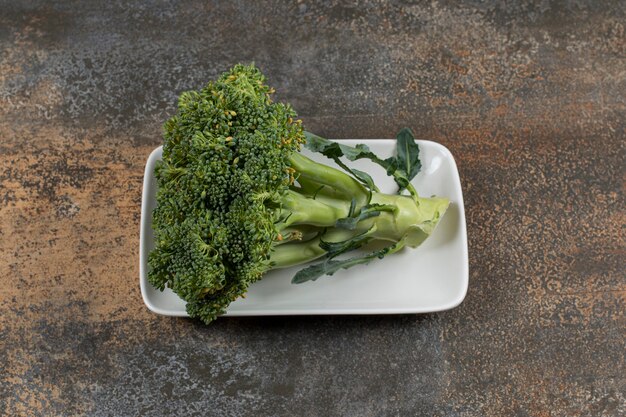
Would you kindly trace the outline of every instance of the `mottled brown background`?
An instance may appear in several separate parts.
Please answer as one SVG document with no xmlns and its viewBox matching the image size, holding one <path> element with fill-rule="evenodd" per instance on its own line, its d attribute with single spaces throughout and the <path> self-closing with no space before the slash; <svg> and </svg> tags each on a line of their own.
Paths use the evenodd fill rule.
<svg viewBox="0 0 626 417">
<path fill-rule="evenodd" d="M 260 416 L 617 416 L 626 414 L 626 255 L 625 250 L 626 2 L 590 1 L 361 2 L 353 7 L 338 1 L 265 2 L 67 1 L 1 1 L 0 13 L 0 414 L 10 416 L 90 415 L 95 416 L 163 415 Z M 138 285 L 138 236 L 143 168 L 148 154 L 159 144 L 161 123 L 173 112 L 179 92 L 198 87 L 236 62 L 253 60 L 265 71 L 280 97 L 292 103 L 311 130 L 332 138 L 388 138 L 403 126 L 411 126 L 420 137 L 444 143 L 456 157 L 465 193 L 470 253 L 470 289 L 464 304 L 449 312 L 416 316 L 221 319 L 208 328 L 186 319 L 155 316 L 143 306 Z"/>
</svg>

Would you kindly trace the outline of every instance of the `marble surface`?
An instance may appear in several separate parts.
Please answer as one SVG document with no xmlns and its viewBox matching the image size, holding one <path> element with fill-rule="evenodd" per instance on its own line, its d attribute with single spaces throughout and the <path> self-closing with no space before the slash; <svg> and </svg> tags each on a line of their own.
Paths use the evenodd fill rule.
<svg viewBox="0 0 626 417">
<path fill-rule="evenodd" d="M 626 258 L 625 245 L 626 7 L 623 1 L 509 1 L 459 2 L 361 1 L 355 6 L 340 1 L 256 2 L 143 2 L 0 1 L 0 416 L 183 416 L 616 416 L 626 414 Z M 308 129 L 330 138 L 387 138 L 409 125 L 419 137 L 443 143 L 456 156 L 465 195 L 470 254 L 470 288 L 465 302 L 453 311 L 415 316 L 224 318 L 207 327 L 187 319 L 160 317 L 149 312 L 142 303 L 138 282 L 138 237 L 143 167 L 149 152 L 160 144 L 161 123 L 173 112 L 179 92 L 197 88 L 235 63 L 253 61 L 263 69 L 281 100 L 292 102 Z"/>
</svg>

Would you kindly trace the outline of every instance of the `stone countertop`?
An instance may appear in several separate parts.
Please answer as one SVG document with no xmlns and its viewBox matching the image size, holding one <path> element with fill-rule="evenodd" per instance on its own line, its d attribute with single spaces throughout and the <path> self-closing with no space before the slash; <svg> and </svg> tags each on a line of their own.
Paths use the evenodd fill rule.
<svg viewBox="0 0 626 417">
<path fill-rule="evenodd" d="M 0 399 L 0 415 L 183 416 L 616 416 L 626 414 L 626 262 L 625 243 L 626 9 L 623 2 L 581 1 L 555 5 L 537 1 L 434 2 L 430 3 L 363 1 L 356 8 L 339 1 L 285 2 L 175 2 L 143 0 L 127 6 L 121 2 L 3 2 L 0 13 Z M 453 311 L 415 316 L 224 318 L 207 327 L 187 319 L 163 317 L 150 313 L 142 302 L 138 282 L 138 237 L 143 167 L 149 152 L 160 144 L 161 123 L 174 111 L 179 92 L 199 87 L 237 62 L 254 62 L 264 70 L 280 99 L 292 103 L 309 129 L 331 138 L 391 138 L 401 127 L 410 126 L 419 137 L 443 143 L 456 156 L 466 201 L 470 257 L 470 288 L 464 303 Z"/>
</svg>

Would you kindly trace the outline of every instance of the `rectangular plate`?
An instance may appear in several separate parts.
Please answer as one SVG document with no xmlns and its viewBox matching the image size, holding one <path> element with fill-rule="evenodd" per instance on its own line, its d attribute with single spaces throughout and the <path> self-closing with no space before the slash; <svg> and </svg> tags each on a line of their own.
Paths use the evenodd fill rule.
<svg viewBox="0 0 626 417">
<path fill-rule="evenodd" d="M 420 195 L 447 197 L 452 202 L 441 222 L 431 236 L 418 249 L 406 249 L 389 257 L 323 277 L 316 281 L 297 285 L 290 283 L 291 278 L 300 268 L 295 267 L 271 272 L 250 287 L 245 299 L 240 299 L 232 303 L 227 311 L 226 316 L 345 314 L 386 314 L 435 312 L 450 309 L 460 304 L 466 295 L 468 284 L 468 251 L 464 207 L 459 174 L 453 157 L 447 148 L 432 141 L 418 141 L 421 151 L 422 171 L 411 181 Z M 140 283 L 143 299 L 148 308 L 155 313 L 173 316 L 187 316 L 184 302 L 169 289 L 161 292 L 152 287 L 147 280 L 147 258 L 154 245 L 151 224 L 156 192 L 155 163 L 162 158 L 162 147 L 152 152 L 147 161 L 144 178 L 140 238 Z M 397 188 L 392 178 L 388 177 L 382 168 L 366 160 L 354 161 L 350 166 L 370 173 L 381 191 L 394 194 Z M 378 157 L 387 158 L 395 152 L 396 140 L 342 140 L 337 142 L 353 145 L 365 142 Z M 322 155 L 303 150 L 304 154 L 317 161 L 333 166 L 334 162 Z"/>
</svg>

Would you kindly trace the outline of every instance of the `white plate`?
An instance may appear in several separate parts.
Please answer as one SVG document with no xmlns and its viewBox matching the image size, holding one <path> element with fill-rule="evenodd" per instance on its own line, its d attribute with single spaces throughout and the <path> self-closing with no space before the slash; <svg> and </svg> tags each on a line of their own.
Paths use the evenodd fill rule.
<svg viewBox="0 0 626 417">
<path fill-rule="evenodd" d="M 432 141 L 418 141 L 421 151 L 422 170 L 412 182 L 421 196 L 435 195 L 450 198 L 451 204 L 441 222 L 430 237 L 418 248 L 404 250 L 380 260 L 322 277 L 316 281 L 296 285 L 289 282 L 299 267 L 271 272 L 250 287 L 246 297 L 233 302 L 227 310 L 226 316 L 284 315 L 425 313 L 450 309 L 460 304 L 466 295 L 468 284 L 468 251 L 464 208 L 459 174 L 453 157 L 447 148 Z M 148 308 L 155 313 L 173 316 L 187 316 L 184 302 L 169 289 L 161 292 L 152 287 L 147 280 L 147 257 L 153 246 L 151 223 L 152 210 L 155 206 L 156 182 L 154 175 L 155 162 L 162 158 L 162 148 L 158 147 L 149 156 L 145 170 L 140 233 L 140 283 L 143 299 Z M 392 193 L 396 190 L 395 181 L 386 175 L 383 169 L 365 160 L 355 161 L 351 166 L 369 172 L 381 191 Z M 379 156 L 385 158 L 395 153 L 396 140 L 344 140 L 339 142 L 351 145 L 364 142 Z M 326 157 L 303 150 L 305 154 L 313 159 L 331 165 L 335 164 Z"/>
</svg>

